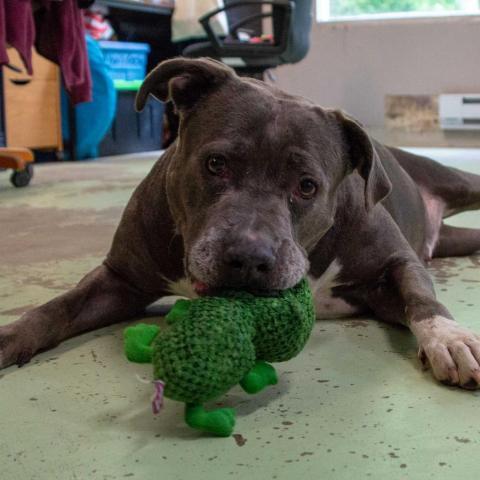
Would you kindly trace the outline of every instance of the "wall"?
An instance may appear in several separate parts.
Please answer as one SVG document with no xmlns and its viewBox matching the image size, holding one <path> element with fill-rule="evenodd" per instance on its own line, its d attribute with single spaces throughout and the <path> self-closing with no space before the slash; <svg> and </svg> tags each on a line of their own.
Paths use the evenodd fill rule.
<svg viewBox="0 0 480 480">
<path fill-rule="evenodd" d="M 277 71 L 277 84 L 287 91 L 305 96 L 322 105 L 343 108 L 373 129 L 379 137 L 383 135 L 384 113 L 384 96 L 388 94 L 430 94 L 464 92 L 480 92 L 480 17 L 452 17 L 447 18 L 374 21 L 363 21 L 346 23 L 314 24 L 311 39 L 311 49 L 307 57 L 299 64 L 281 67 Z M 468 135 L 480 137 L 480 132 Z"/>
</svg>

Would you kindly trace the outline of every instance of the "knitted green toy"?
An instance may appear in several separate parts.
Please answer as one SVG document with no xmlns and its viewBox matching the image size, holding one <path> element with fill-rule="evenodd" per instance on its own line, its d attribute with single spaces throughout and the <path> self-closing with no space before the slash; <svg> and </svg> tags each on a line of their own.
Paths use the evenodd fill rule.
<svg viewBox="0 0 480 480">
<path fill-rule="evenodd" d="M 270 297 L 261 297 L 242 291 L 226 290 L 213 297 L 202 297 L 192 300 L 178 300 L 166 318 L 169 328 L 162 331 L 155 325 L 141 324 L 125 329 L 124 334 L 126 355 L 129 360 L 142 363 L 152 362 L 154 369 L 154 382 L 156 390 L 152 403 L 154 414 L 160 410 L 164 396 L 186 403 L 185 420 L 190 427 L 221 436 L 228 436 L 232 433 L 235 422 L 235 413 L 233 408 L 221 408 L 207 412 L 203 407 L 204 403 L 225 393 L 238 382 L 247 393 L 257 393 L 265 387 L 277 383 L 277 376 L 273 367 L 265 362 L 279 362 L 291 359 L 302 350 L 312 330 L 315 318 L 311 292 L 305 279 L 296 286 Z"/>
</svg>

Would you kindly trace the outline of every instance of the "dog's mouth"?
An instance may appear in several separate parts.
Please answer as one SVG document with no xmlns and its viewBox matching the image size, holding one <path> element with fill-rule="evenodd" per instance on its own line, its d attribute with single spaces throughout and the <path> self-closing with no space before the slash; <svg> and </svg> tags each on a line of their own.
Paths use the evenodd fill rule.
<svg viewBox="0 0 480 480">
<path fill-rule="evenodd" d="M 275 263 L 272 268 L 265 270 L 248 265 L 239 267 L 224 262 L 222 258 L 218 258 L 222 253 L 218 245 L 207 241 L 197 241 L 185 260 L 185 271 L 196 295 L 201 296 L 215 296 L 224 293 L 228 295 L 228 291 L 242 291 L 258 296 L 276 296 L 278 292 L 294 286 L 305 274 L 308 268 L 308 262 L 301 249 L 292 242 L 285 241 L 283 247 L 278 253 L 282 260 Z"/>
<path fill-rule="evenodd" d="M 197 280 L 193 280 L 192 282 L 193 288 L 196 294 L 200 296 L 204 296 L 208 295 L 212 293 L 214 289 L 212 288 L 207 284 L 203 282 Z"/>
</svg>

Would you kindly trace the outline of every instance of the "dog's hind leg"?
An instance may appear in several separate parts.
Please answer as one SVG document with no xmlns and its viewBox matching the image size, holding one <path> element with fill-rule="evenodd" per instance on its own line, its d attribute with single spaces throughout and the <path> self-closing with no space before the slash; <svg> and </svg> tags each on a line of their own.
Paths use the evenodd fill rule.
<svg viewBox="0 0 480 480">
<path fill-rule="evenodd" d="M 480 209 L 480 175 L 475 174 L 450 167 L 442 167 L 447 169 L 447 171 L 450 176 L 450 180 L 446 179 L 433 186 L 432 190 L 433 194 L 439 197 L 446 204 L 443 219 L 465 211 Z"/>
<path fill-rule="evenodd" d="M 465 256 L 480 252 L 480 229 L 475 229 L 455 227 L 448 225 L 442 223 L 439 234 L 438 241 L 433 253 L 433 257 Z"/>
<path fill-rule="evenodd" d="M 480 175 L 460 170 L 456 168 L 446 166 L 425 157 L 412 154 L 398 149 L 390 148 L 399 163 L 407 172 L 418 185 L 423 196 L 427 195 L 431 199 L 436 199 L 443 208 L 443 218 L 451 216 L 464 211 L 480 209 Z"/>
<path fill-rule="evenodd" d="M 460 256 L 468 255 L 480 250 L 480 230 L 452 227 L 444 224 L 443 219 L 468 210 L 480 209 L 480 175 L 478 175 L 443 165 L 428 158 L 412 154 L 398 149 L 390 148 L 399 163 L 415 182 L 423 199 L 426 212 L 425 233 L 426 231 L 425 248 L 422 256 L 424 261 L 428 261 L 433 257 Z"/>
</svg>

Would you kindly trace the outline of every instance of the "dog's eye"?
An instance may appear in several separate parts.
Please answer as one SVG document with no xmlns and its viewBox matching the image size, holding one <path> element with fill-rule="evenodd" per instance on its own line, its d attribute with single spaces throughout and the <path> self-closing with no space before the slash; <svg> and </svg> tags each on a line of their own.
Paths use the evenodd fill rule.
<svg viewBox="0 0 480 480">
<path fill-rule="evenodd" d="M 206 165 L 208 170 L 211 174 L 220 176 L 226 173 L 226 160 L 224 156 L 218 155 L 212 155 L 208 157 Z"/>
<path fill-rule="evenodd" d="M 309 178 L 305 178 L 300 181 L 300 182 L 298 186 L 298 193 L 302 198 L 307 199 L 311 199 L 316 194 L 317 190 L 317 186 L 315 182 L 311 179 Z"/>
</svg>

